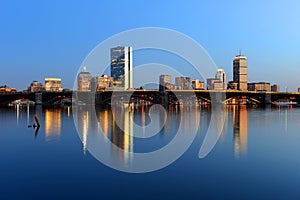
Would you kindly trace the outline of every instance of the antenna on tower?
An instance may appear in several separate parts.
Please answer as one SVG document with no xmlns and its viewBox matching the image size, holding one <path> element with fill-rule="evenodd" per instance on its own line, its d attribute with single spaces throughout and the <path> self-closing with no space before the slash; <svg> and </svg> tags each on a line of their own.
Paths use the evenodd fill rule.
<svg viewBox="0 0 300 200">
<path fill-rule="evenodd" d="M 83 67 L 83 72 L 86 72 L 86 66 Z"/>
<path fill-rule="evenodd" d="M 239 50 L 239 55 L 241 56 L 242 55 L 241 50 L 240 48 Z"/>
</svg>

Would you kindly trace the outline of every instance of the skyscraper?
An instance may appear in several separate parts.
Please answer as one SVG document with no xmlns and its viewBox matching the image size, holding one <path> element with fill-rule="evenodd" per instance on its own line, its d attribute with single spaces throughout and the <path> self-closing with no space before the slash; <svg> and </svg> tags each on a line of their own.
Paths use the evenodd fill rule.
<svg viewBox="0 0 300 200">
<path fill-rule="evenodd" d="M 88 72 L 86 72 L 86 67 L 84 67 L 83 70 L 83 72 L 80 72 L 77 77 L 78 91 L 91 91 L 91 83 L 92 75 Z"/>
<path fill-rule="evenodd" d="M 119 47 L 111 48 L 111 76 L 113 77 L 114 81 L 114 86 L 119 87 L 121 87 L 125 89 L 132 88 L 133 86 L 132 77 L 132 47 L 126 46 L 117 46 Z"/>
<path fill-rule="evenodd" d="M 233 63 L 233 82 L 237 83 L 237 89 L 240 90 L 247 90 L 248 75 L 247 62 L 247 57 L 242 55 L 238 55 L 234 58 Z"/>
</svg>

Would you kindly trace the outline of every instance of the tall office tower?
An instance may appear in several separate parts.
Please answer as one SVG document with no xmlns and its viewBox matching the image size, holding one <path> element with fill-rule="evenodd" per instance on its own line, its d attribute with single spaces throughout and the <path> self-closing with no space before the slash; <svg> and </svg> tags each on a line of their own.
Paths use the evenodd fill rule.
<svg viewBox="0 0 300 200">
<path fill-rule="evenodd" d="M 218 69 L 216 74 L 215 77 L 216 79 L 220 81 L 223 85 L 223 90 L 226 90 L 226 86 L 227 88 L 226 83 L 226 75 L 224 70 L 222 69 Z"/>
<path fill-rule="evenodd" d="M 113 77 L 114 81 L 114 86 L 117 87 L 121 87 L 125 89 L 132 88 L 133 88 L 132 73 L 132 47 L 126 46 L 117 46 L 119 47 L 111 48 L 111 76 Z"/>
<path fill-rule="evenodd" d="M 169 75 L 160 75 L 159 80 L 159 91 L 163 91 L 163 93 L 166 89 L 170 89 L 171 81 L 171 76 Z"/>
<path fill-rule="evenodd" d="M 77 79 L 77 87 L 78 91 L 91 91 L 91 83 L 92 75 L 88 72 L 86 72 L 86 67 L 83 67 L 83 71 L 78 74 Z"/>
<path fill-rule="evenodd" d="M 237 83 L 237 89 L 240 90 L 247 90 L 248 75 L 247 62 L 247 57 L 245 56 L 239 55 L 235 57 L 233 61 L 233 82 Z"/>
</svg>

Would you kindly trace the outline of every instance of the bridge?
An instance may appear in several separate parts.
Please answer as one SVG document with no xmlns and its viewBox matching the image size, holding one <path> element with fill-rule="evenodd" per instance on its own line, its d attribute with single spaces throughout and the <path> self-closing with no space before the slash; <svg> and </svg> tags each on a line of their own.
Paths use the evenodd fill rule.
<svg viewBox="0 0 300 200">
<path fill-rule="evenodd" d="M 295 93 L 277 92 L 265 92 L 243 91 L 229 90 L 219 91 L 197 90 L 177 90 L 161 92 L 157 90 L 118 90 L 112 91 L 104 90 L 98 92 L 90 97 L 90 101 L 96 104 L 108 104 L 122 102 L 139 102 L 141 101 L 150 103 L 167 104 L 177 104 L 183 102 L 193 102 L 197 101 L 203 103 L 210 103 L 214 102 L 228 104 L 254 104 L 263 106 L 269 104 L 276 101 L 285 100 L 296 102 L 300 105 L 300 93 L 296 92 Z M 78 93 L 79 96 L 84 94 L 82 93 Z"/>
<path fill-rule="evenodd" d="M 14 93 L 0 93 L 0 105 L 7 105 L 12 102 L 16 100 L 23 99 L 27 99 L 33 101 L 37 104 L 46 105 L 57 105 L 61 104 L 68 99 L 71 100 L 72 96 L 72 92 L 38 92 L 34 93 L 28 92 L 25 93 L 21 92 L 18 92 Z"/>
<path fill-rule="evenodd" d="M 95 93 L 89 92 L 52 92 L 30 93 L 12 93 L 0 94 L 0 105 L 6 105 L 15 100 L 22 99 L 27 99 L 33 101 L 37 104 L 46 105 L 54 105 L 63 104 L 67 99 L 70 104 L 71 102 L 72 96 L 76 96 L 75 101 L 87 104 L 98 104 L 105 105 L 113 103 L 132 102 L 145 102 L 150 104 L 154 103 L 165 104 L 177 104 L 183 102 L 195 102 L 208 103 L 215 102 L 229 104 L 241 104 L 248 103 L 260 105 L 264 105 L 272 103 L 272 102 L 284 99 L 300 104 L 300 93 L 296 92 L 292 93 L 282 92 L 264 92 L 242 91 L 229 90 L 219 91 L 197 90 L 177 90 L 161 92 L 157 90 L 103 90 Z"/>
</svg>

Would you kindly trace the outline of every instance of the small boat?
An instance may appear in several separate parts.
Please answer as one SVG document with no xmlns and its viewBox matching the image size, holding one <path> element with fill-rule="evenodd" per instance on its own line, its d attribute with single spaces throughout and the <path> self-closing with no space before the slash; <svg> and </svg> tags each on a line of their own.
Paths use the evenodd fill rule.
<svg viewBox="0 0 300 200">
<path fill-rule="evenodd" d="M 297 105 L 297 102 L 295 102 L 285 99 L 287 100 L 280 100 L 272 102 L 272 104 L 279 106 L 286 106 L 293 105 Z"/>
</svg>

